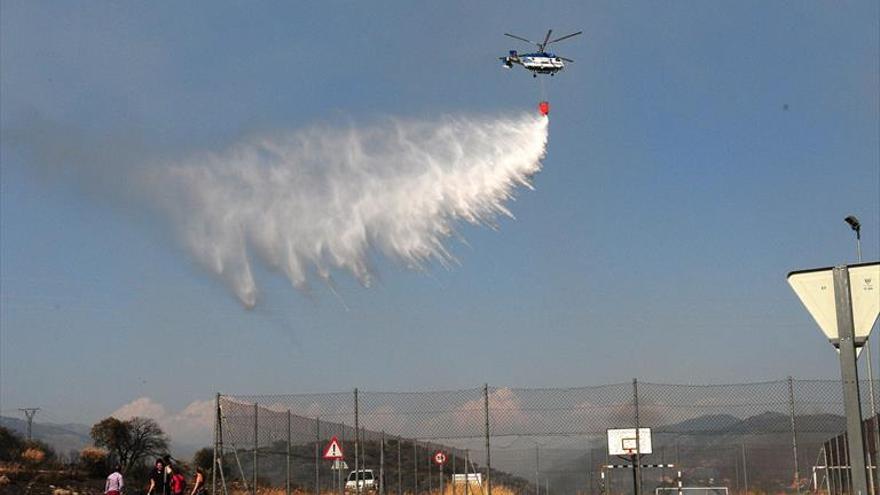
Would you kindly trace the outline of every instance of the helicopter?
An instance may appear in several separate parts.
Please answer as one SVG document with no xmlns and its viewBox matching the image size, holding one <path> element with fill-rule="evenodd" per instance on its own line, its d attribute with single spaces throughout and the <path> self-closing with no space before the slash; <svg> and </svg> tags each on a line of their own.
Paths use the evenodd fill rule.
<svg viewBox="0 0 880 495">
<path fill-rule="evenodd" d="M 557 72 L 563 70 L 565 66 L 564 62 L 574 62 L 573 60 L 550 53 L 545 50 L 548 45 L 554 43 L 582 34 L 582 30 L 574 33 L 551 40 L 552 29 L 549 29 L 543 43 L 538 43 L 516 35 L 505 33 L 503 35 L 538 46 L 538 52 L 519 55 L 516 50 L 510 50 L 508 56 L 504 57 L 499 57 L 504 67 L 510 69 L 515 64 L 521 65 L 527 70 L 531 71 L 536 78 L 538 74 L 549 74 L 552 76 Z"/>
</svg>

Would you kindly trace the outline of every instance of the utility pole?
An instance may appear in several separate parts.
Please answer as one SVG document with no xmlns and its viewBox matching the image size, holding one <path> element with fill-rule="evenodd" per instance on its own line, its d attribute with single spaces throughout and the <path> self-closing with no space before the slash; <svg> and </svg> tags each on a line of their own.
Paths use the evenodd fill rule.
<svg viewBox="0 0 880 495">
<path fill-rule="evenodd" d="M 32 425 L 35 414 L 41 409 L 37 407 L 38 408 L 19 408 L 19 411 L 21 411 L 25 414 L 27 421 L 27 440 L 28 442 L 32 441 Z"/>
</svg>

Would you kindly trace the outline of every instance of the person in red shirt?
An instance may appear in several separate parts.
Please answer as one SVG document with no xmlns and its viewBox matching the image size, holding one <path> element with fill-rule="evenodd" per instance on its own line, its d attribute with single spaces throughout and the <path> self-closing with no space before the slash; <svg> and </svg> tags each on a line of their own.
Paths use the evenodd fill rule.
<svg viewBox="0 0 880 495">
<path fill-rule="evenodd" d="M 178 466 L 172 466 L 171 487 L 171 495 L 183 495 L 186 487 L 186 482 L 185 477 Z"/>
</svg>

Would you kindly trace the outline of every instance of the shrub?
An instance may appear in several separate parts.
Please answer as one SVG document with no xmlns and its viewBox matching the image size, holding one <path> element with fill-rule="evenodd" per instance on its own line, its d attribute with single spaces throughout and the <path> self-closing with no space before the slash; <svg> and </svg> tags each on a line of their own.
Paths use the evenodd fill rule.
<svg viewBox="0 0 880 495">
<path fill-rule="evenodd" d="M 42 463 L 46 458 L 46 453 L 42 450 L 38 448 L 34 447 L 29 447 L 21 453 L 21 459 L 27 464 L 34 466 Z"/>
<path fill-rule="evenodd" d="M 93 447 L 88 447 L 79 452 L 79 460 L 81 468 L 93 477 L 103 478 L 107 472 L 108 468 L 108 452 L 102 449 Z"/>
<path fill-rule="evenodd" d="M 23 448 L 23 440 L 16 433 L 5 427 L 0 427 L 0 461 L 13 461 L 18 459 Z"/>
<path fill-rule="evenodd" d="M 202 448 L 196 452 L 193 458 L 193 462 L 195 467 L 203 469 L 206 473 L 212 469 L 213 465 L 213 460 L 214 452 L 213 448 Z"/>
</svg>

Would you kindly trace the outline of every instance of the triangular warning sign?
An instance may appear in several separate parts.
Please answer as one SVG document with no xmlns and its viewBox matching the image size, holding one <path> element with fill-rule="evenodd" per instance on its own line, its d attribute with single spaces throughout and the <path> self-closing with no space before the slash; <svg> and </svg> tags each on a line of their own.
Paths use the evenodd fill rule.
<svg viewBox="0 0 880 495">
<path fill-rule="evenodd" d="M 798 271 L 790 273 L 787 278 L 790 285 L 828 339 L 836 346 L 839 339 L 835 301 L 833 274 L 833 268 L 823 268 L 821 269 Z M 863 345 L 871 331 L 880 311 L 880 263 L 868 263 L 848 266 L 852 304 L 855 342 L 858 347 Z"/>
<path fill-rule="evenodd" d="M 323 459 L 328 460 L 339 460 L 344 458 L 344 454 L 337 437 L 333 436 L 330 441 L 325 448 L 323 456 Z"/>
</svg>

